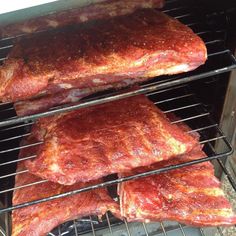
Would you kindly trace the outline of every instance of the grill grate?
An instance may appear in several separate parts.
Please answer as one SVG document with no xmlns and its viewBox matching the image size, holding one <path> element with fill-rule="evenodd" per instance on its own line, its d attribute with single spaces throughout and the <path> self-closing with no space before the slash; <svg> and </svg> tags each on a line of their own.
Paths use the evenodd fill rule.
<svg viewBox="0 0 236 236">
<path fill-rule="evenodd" d="M 191 92 L 191 88 L 187 84 L 158 91 L 147 94 L 148 97 L 164 111 L 164 113 L 174 112 L 181 119 L 172 123 L 183 122 L 187 123 L 192 129 L 189 133 L 195 131 L 199 132 L 201 136 L 200 141 L 204 146 L 204 150 L 208 155 L 208 157 L 186 163 L 163 168 L 128 177 L 106 181 L 100 184 L 95 185 L 69 192 L 42 199 L 13 206 L 9 205 L 4 208 L 0 209 L 0 213 L 11 211 L 11 210 L 38 203 L 43 202 L 62 197 L 64 197 L 96 188 L 108 186 L 132 179 L 146 176 L 193 164 L 226 156 L 232 152 L 232 148 L 223 134 L 216 124 L 212 120 L 209 113 L 206 109 L 204 104 L 196 98 L 195 94 Z M 11 130 L 5 128 L 0 131 L 1 136 L 0 141 L 1 145 L 0 150 L 0 165 L 5 173 L 1 172 L 0 181 L 8 183 L 0 189 L 0 196 L 6 194 L 10 194 L 16 189 L 13 185 L 14 177 L 27 172 L 26 170 L 15 172 L 16 164 L 26 159 L 34 158 L 34 155 L 20 158 L 22 159 L 17 159 L 18 151 L 22 148 L 27 148 L 33 145 L 38 145 L 41 143 L 33 143 L 28 145 L 18 146 L 21 138 L 30 134 L 29 130 L 32 122 L 29 124 L 24 124 L 24 126 L 20 126 L 11 127 Z M 222 144 L 222 151 L 216 152 L 213 147 L 216 140 Z M 40 184 L 48 180 L 42 180 L 40 181 L 31 183 L 26 185 L 18 186 L 17 189 Z"/>
<path fill-rule="evenodd" d="M 210 232 L 218 233 L 219 235 L 223 235 L 222 229 L 220 227 L 212 228 L 193 228 L 188 226 L 173 222 L 144 223 L 129 223 L 126 221 L 121 222 L 121 221 L 115 219 L 110 213 L 106 213 L 101 222 L 95 217 L 91 216 L 89 217 L 68 222 L 58 227 L 47 235 L 54 236 L 63 236 L 61 235 L 70 236 L 76 236 L 80 235 L 89 236 L 118 236 L 122 235 L 126 236 L 134 236 L 138 235 L 143 236 L 171 236 L 169 235 L 178 236 L 204 236 L 209 235 L 209 231 Z"/>
<path fill-rule="evenodd" d="M 208 56 L 209 58 L 205 65 L 192 72 L 171 76 L 160 76 L 149 81 L 141 84 L 139 89 L 137 88 L 131 92 L 130 91 L 120 90 L 119 93 L 112 91 L 107 92 L 105 96 L 95 96 L 89 99 L 84 99 L 80 104 L 69 104 L 62 106 L 56 107 L 48 111 L 32 115 L 22 117 L 18 117 L 15 115 L 13 105 L 9 103 L 1 103 L 0 107 L 9 111 L 7 116 L 1 116 L 0 127 L 6 126 L 36 119 L 40 117 L 48 116 L 59 113 L 103 103 L 122 98 L 132 96 L 136 94 L 147 93 L 159 89 L 163 89 L 196 80 L 204 78 L 229 71 L 236 68 L 236 60 L 230 51 L 231 50 L 226 49 L 224 45 L 226 34 L 224 29 L 211 30 L 211 20 L 207 17 L 203 15 L 202 10 L 199 6 L 197 7 L 193 4 L 188 4 L 183 0 L 167 0 L 166 7 L 162 10 L 169 15 L 174 17 L 190 27 L 203 39 L 206 44 L 208 51 Z M 0 40 L 0 62 L 5 60 L 9 51 L 13 45 L 13 39 L 4 39 Z M 226 14 L 224 18 L 228 18 Z M 191 7 L 187 6 L 191 5 Z"/>
<path fill-rule="evenodd" d="M 205 151 L 209 156 L 203 160 L 211 160 L 216 158 L 225 156 L 232 151 L 231 147 L 217 125 L 212 121 L 208 111 L 205 107 L 204 103 L 197 99 L 190 85 L 181 85 L 175 87 L 151 92 L 146 95 L 166 113 L 174 111 L 177 116 L 182 117 L 180 121 L 185 121 L 194 131 L 198 131 L 201 136 L 201 141 L 205 146 Z M 205 235 L 204 229 L 195 229 L 176 223 L 162 222 L 164 223 L 129 223 L 118 220 L 108 213 L 103 218 L 102 222 L 98 221 L 97 217 L 93 216 L 68 222 L 54 230 L 48 235 L 55 236 L 66 235 L 71 236 L 76 235 L 102 235 L 106 236 L 111 235 L 128 235 L 132 236 L 137 235 L 177 235 Z M 23 160 L 17 160 L 17 155 L 20 148 L 18 145 L 21 138 L 30 134 L 30 127 L 33 122 L 17 125 L 7 128 L 0 129 L 0 143 L 2 144 L 0 148 L 0 165 L 5 173 L 1 172 L 0 180 L 3 184 L 0 190 L 0 197 L 8 198 L 8 202 L 5 207 L 0 209 L 0 213 L 8 212 L 17 208 L 65 196 L 89 190 L 95 187 L 102 187 L 124 181 L 125 178 L 102 183 L 101 185 L 86 188 L 60 195 L 54 196 L 49 199 L 41 199 L 38 201 L 30 202 L 12 207 L 10 203 L 12 192 L 15 188 L 13 186 L 15 175 L 21 173 L 15 173 L 15 169 L 17 162 Z M 236 191 L 236 184 L 230 175 L 220 159 L 216 159 L 218 164 L 227 176 L 229 181 Z M 178 166 L 164 168 L 150 173 L 144 173 L 139 176 L 144 176 L 155 173 L 158 173 L 180 167 Z M 222 151 L 217 153 L 214 147 L 214 143 L 216 140 L 222 144 Z M 46 181 L 46 179 L 36 183 L 32 183 L 29 185 L 38 184 Z M 220 228 L 216 229 L 221 236 Z M 27 186 L 19 186 L 22 188 L 27 188 Z M 32 158 L 34 156 L 22 158 Z M 189 162 L 184 165 L 189 165 Z"/>
<path fill-rule="evenodd" d="M 190 236 L 195 236 L 218 235 L 216 234 L 223 236 L 222 228 L 218 227 L 204 228 L 194 228 L 174 222 L 147 223 L 129 223 L 126 221 L 123 222 L 119 220 L 114 218 L 110 213 L 106 213 L 106 215 L 102 218 L 102 222 L 97 219 L 98 218 L 92 216 L 80 219 L 65 223 L 53 230 L 49 235 L 52 236 L 63 236 L 61 235 L 70 236 L 76 236 L 80 235 L 89 236 L 87 235 L 96 236 L 118 236 L 122 235 L 126 236 L 134 236 L 138 235 L 143 236 Z M 228 171 L 220 159 L 218 159 L 216 164 L 219 166 L 227 177 L 229 182 L 230 182 L 235 190 L 236 190 L 235 182 L 232 180 Z"/>
</svg>

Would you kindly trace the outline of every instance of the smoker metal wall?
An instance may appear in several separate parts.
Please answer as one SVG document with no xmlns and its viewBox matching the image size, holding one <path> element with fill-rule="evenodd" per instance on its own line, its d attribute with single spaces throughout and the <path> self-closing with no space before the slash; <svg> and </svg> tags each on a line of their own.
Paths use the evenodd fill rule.
<svg viewBox="0 0 236 236">
<path fill-rule="evenodd" d="M 235 70 L 231 73 L 225 100 L 224 108 L 222 113 L 220 126 L 223 131 L 231 142 L 232 146 L 236 149 L 236 70 Z M 230 159 L 230 160 L 227 164 L 232 171 L 235 175 L 235 180 L 236 178 L 236 150 Z M 221 148 L 218 145 L 217 148 Z M 235 54 L 236 56 L 236 52 L 235 50 Z"/>
</svg>

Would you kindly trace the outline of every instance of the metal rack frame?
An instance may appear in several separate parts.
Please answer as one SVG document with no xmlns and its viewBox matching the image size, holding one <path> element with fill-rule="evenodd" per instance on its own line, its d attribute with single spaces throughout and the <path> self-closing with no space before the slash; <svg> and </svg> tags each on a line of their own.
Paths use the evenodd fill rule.
<svg viewBox="0 0 236 236">
<path fill-rule="evenodd" d="M 205 145 L 205 150 L 209 156 L 201 159 L 162 168 L 135 175 L 108 181 L 95 185 L 45 198 L 24 203 L 13 206 L 7 206 L 4 208 L 0 209 L 0 213 L 2 213 L 27 206 L 56 199 L 91 190 L 97 188 L 105 187 L 129 180 L 160 173 L 174 169 L 199 163 L 227 156 L 233 152 L 231 146 L 219 128 L 217 124 L 213 122 L 208 111 L 204 108 L 204 104 L 197 99 L 194 93 L 192 93 L 187 85 L 176 86 L 178 87 L 155 91 L 146 95 L 167 114 L 170 113 L 175 112 L 181 119 L 171 122 L 173 123 L 186 122 L 193 129 L 189 133 L 194 132 L 198 132 L 201 134 L 200 143 Z M 30 130 L 31 123 L 29 124 L 24 124 L 24 129 L 16 135 L 15 132 L 19 126 L 11 127 L 14 133 L 10 133 L 8 128 L 1 130 L 0 133 L 4 138 L 0 139 L 0 143 L 7 144 L 8 148 L 0 148 L 0 156 L 5 154 L 12 156 L 12 152 L 18 151 L 23 148 L 27 148 L 33 146 L 42 144 L 40 142 L 19 146 L 15 146 L 14 141 L 19 140 L 23 137 L 30 135 L 30 131 L 24 131 L 26 130 Z M 35 154 L 31 156 L 23 157 L 17 160 L 17 156 L 12 160 L 5 159 L 0 163 L 0 167 L 9 167 L 27 159 L 34 158 Z M 47 180 L 40 180 L 40 181 L 17 187 L 8 187 L 0 191 L 0 194 L 10 193 L 16 189 L 22 188 L 47 182 Z M 6 180 L 21 174 L 28 172 L 28 170 L 23 170 L 16 173 L 14 168 L 10 173 L 0 175 L 0 180 Z M 216 140 L 221 143 L 224 148 L 222 152 L 216 152 L 213 148 L 213 144 Z"/>
<path fill-rule="evenodd" d="M 85 220 L 88 221 L 88 226 L 90 223 L 90 229 L 83 230 L 79 230 L 79 228 L 75 220 L 69 222 L 71 230 L 67 234 L 65 230 L 63 230 L 60 226 L 53 230 L 53 232 L 48 235 L 54 236 L 71 235 L 76 236 L 90 233 L 91 235 L 96 236 L 96 232 L 102 231 L 106 227 L 109 231 L 110 235 L 113 236 L 114 232 L 114 227 L 121 224 L 122 229 L 126 232 L 128 236 L 135 236 L 130 228 L 130 224 L 126 221 L 121 222 L 120 220 L 114 221 L 113 216 L 108 213 L 107 212 L 103 218 L 103 222 L 104 220 L 106 226 L 100 225 L 99 220 L 96 220 L 96 217 L 86 217 Z M 154 235 L 162 235 L 167 236 L 169 232 L 174 231 L 179 235 L 187 236 L 188 234 L 186 229 L 191 228 L 191 227 L 177 223 L 176 223 L 174 227 L 170 228 L 166 227 L 165 222 L 158 222 L 156 223 L 159 227 L 158 233 Z M 221 159 L 217 159 L 217 164 L 221 167 L 223 172 L 226 176 L 228 181 L 231 183 L 233 189 L 236 191 L 236 183 L 232 179 L 227 169 L 224 165 Z M 142 229 L 143 236 L 150 236 L 154 234 L 148 231 L 148 227 L 149 223 L 138 223 Z M 205 229 L 209 228 L 198 228 L 199 235 L 205 236 Z M 223 236 L 222 228 L 216 226 L 216 231 L 222 236 Z M 68 226 L 64 227 L 68 229 Z M 96 224 L 93 223 L 96 222 Z"/>
<path fill-rule="evenodd" d="M 198 7 L 192 6 L 191 9 L 184 4 L 181 0 L 167 0 L 166 5 L 163 11 L 169 15 L 176 18 L 186 25 L 193 29 L 193 31 L 203 39 L 208 49 L 208 60 L 206 64 L 197 69 L 197 70 L 179 75 L 169 76 L 161 76 L 140 84 L 140 88 L 129 91 L 123 89 L 118 92 L 107 92 L 105 96 L 95 96 L 89 99 L 85 99 L 79 103 L 73 103 L 62 106 L 55 107 L 48 111 L 21 117 L 17 117 L 14 113 L 0 120 L 0 127 L 2 127 L 21 123 L 27 121 L 60 113 L 104 103 L 140 94 L 142 94 L 178 85 L 222 73 L 230 71 L 236 67 L 236 60 L 230 50 L 224 47 L 224 43 L 225 31 L 220 29 L 216 32 L 212 31 L 210 27 L 208 27 L 204 16 L 199 17 L 201 11 Z M 13 46 L 13 39 L 0 39 L 0 62 L 5 60 L 9 51 Z M 0 103 L 0 109 L 10 109 L 14 110 L 12 103 Z"/>
<path fill-rule="evenodd" d="M 90 230 L 82 231 L 84 230 L 79 230 L 75 220 L 70 222 L 74 230 L 74 234 L 72 233 L 73 236 L 75 235 L 76 236 L 85 234 L 87 235 L 90 231 L 91 235 L 96 236 L 96 231 L 101 231 L 104 227 L 99 225 L 99 221 L 96 221 L 97 225 L 94 225 L 94 221 L 92 217 L 91 216 L 85 219 L 88 220 L 88 221 L 91 227 Z M 186 228 L 191 228 L 188 226 L 177 223 L 176 224 L 174 228 L 170 229 L 166 228 L 164 222 L 158 222 L 159 227 L 160 231 L 157 235 L 162 235 L 167 236 L 168 232 L 175 231 L 178 235 L 182 235 L 184 236 L 191 235 L 186 232 Z M 236 184 L 235 182 L 232 178 L 229 172 L 223 163 L 221 159 L 217 159 L 217 163 L 221 168 L 223 172 L 226 176 L 233 189 L 236 191 Z M 106 214 L 103 218 L 107 227 L 109 230 L 111 236 L 113 236 L 113 227 L 120 223 L 118 222 L 112 223 L 112 220 L 110 214 L 106 213 Z M 133 235 L 130 229 L 130 225 L 131 224 L 126 221 L 125 221 L 120 224 L 123 224 L 123 229 L 127 234 L 129 236 L 135 236 Z M 58 236 L 67 235 L 67 233 L 61 229 L 61 227 L 60 226 L 53 230 L 53 232 L 58 232 L 56 233 L 52 233 L 48 235 L 54 236 Z M 145 236 L 149 236 L 154 235 L 149 232 L 148 227 L 148 223 L 139 223 L 139 224 L 143 229 L 143 235 Z M 216 227 L 216 231 L 218 232 L 220 236 L 224 236 L 221 228 L 220 227 Z M 199 235 L 205 236 L 204 228 L 198 228 L 199 232 Z M 214 148 L 212 146 L 212 151 L 216 152 L 215 151 Z M 62 235 L 62 231 L 64 232 Z"/>
<path fill-rule="evenodd" d="M 191 228 L 188 226 L 186 226 L 178 223 L 175 228 L 168 230 L 165 226 L 163 222 L 158 222 L 155 224 L 159 224 L 160 230 L 161 232 L 156 235 L 162 235 L 167 236 L 169 232 L 174 231 L 178 231 L 175 233 L 179 233 L 179 235 L 185 236 L 190 235 L 185 232 L 187 228 Z M 139 223 L 140 225 L 143 229 L 143 236 L 149 236 L 154 235 L 149 232 L 148 227 L 148 223 Z M 123 228 L 126 232 L 128 236 L 135 236 L 135 235 L 131 233 L 130 227 L 128 222 L 125 219 L 123 223 Z M 92 236 L 97 236 L 96 231 L 100 231 L 98 230 L 100 229 L 96 230 L 95 229 L 92 217 L 89 217 L 88 220 L 91 226 L 91 230 L 90 232 Z M 111 236 L 113 236 L 113 227 L 110 221 L 110 218 L 108 213 L 106 213 L 105 218 L 106 216 L 107 225 Z M 77 229 L 76 223 L 75 219 L 73 222 L 74 234 L 72 235 L 78 236 L 84 234 L 81 232 L 79 233 Z M 63 235 L 60 227 L 53 231 L 58 231 L 58 234 L 55 234 L 51 233 L 48 235 L 53 236 L 58 236 L 67 235 L 65 231 Z M 220 227 L 216 227 L 218 233 L 222 236 L 223 236 L 223 233 L 221 228 Z M 200 235 L 205 236 L 204 229 L 200 228 L 198 229 L 199 231 Z"/>
</svg>

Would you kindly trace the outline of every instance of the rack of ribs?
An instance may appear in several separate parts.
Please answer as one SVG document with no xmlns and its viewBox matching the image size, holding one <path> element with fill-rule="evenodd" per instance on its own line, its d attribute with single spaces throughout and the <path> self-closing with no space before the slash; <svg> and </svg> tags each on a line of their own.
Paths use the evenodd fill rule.
<svg viewBox="0 0 236 236">
<path fill-rule="evenodd" d="M 58 32 L 49 32 L 45 34 L 36 34 L 18 41 L 13 48 L 4 63 L 0 68 L 0 101 L 14 101 L 23 100 L 44 95 L 57 93 L 66 89 L 79 88 L 79 89 L 102 86 L 109 84 L 119 83 L 125 79 L 138 79 L 142 80 L 165 74 L 173 74 L 190 71 L 205 63 L 207 56 L 206 48 L 204 43 L 192 30 L 175 19 L 153 9 L 144 9 L 127 16 L 121 16 L 106 20 L 102 20 L 92 24 L 88 23 Z"/>
<path fill-rule="evenodd" d="M 25 161 L 26 168 L 32 173 L 42 178 L 62 184 L 69 185 L 82 181 L 87 182 L 110 174 L 122 172 L 141 166 L 146 166 L 156 162 L 173 158 L 177 155 L 182 154 L 191 150 L 196 146 L 199 146 L 198 137 L 185 133 L 182 128 L 175 124 L 171 124 L 171 121 L 147 98 L 143 95 L 132 97 L 74 111 L 40 119 L 33 125 L 30 135 L 24 140 L 23 144 L 31 144 L 37 142 L 43 143 L 26 148 L 22 148 L 20 154 L 22 158 L 27 156 L 36 155 L 36 157 Z"/>
<path fill-rule="evenodd" d="M 14 210 L 12 214 L 12 236 L 19 236 L 34 235 L 43 236 L 57 226 L 67 221 L 90 215 L 97 215 L 100 217 L 108 211 L 112 211 L 115 215 L 119 215 L 119 206 L 109 195 L 107 190 L 103 188 L 81 193 L 45 202 L 44 202 Z M 24 173 L 16 176 L 15 185 L 16 189 L 13 194 L 13 205 L 15 205 L 41 199 L 75 190 L 94 184 L 101 182 L 101 180 L 93 181 L 89 183 L 80 183 L 70 186 L 63 186 L 56 183 L 46 182 L 25 187 L 19 187 L 41 181 L 41 179 L 29 173 Z M 17 171 L 25 169 L 21 162 L 18 166 Z"/>
<path fill-rule="evenodd" d="M 119 190 L 121 209 L 121 215 L 129 221 L 149 222 L 150 221 L 164 221 L 166 220 L 177 221 L 184 224 L 195 226 L 213 226 L 234 225 L 236 222 L 236 216 L 233 211 L 229 202 L 220 188 L 220 183 L 214 175 L 214 170 L 213 165 L 209 162 L 202 163 L 173 170 L 160 174 L 121 183 L 118 188 Z M 182 155 L 177 158 L 155 164 L 149 167 L 139 168 L 119 175 L 123 177 L 152 170 L 171 165 L 174 165 L 192 160 L 195 160 L 205 155 L 200 149 L 196 149 L 189 153 Z"/>
<path fill-rule="evenodd" d="M 34 33 L 51 29 L 53 29 L 84 22 L 88 21 L 114 17 L 116 16 L 129 14 L 133 12 L 138 9 L 145 8 L 161 8 L 164 4 L 164 0 L 125 0 L 127 1 L 119 0 L 93 0 L 93 3 L 88 5 L 88 3 L 80 3 L 79 7 L 59 12 L 54 12 L 47 15 L 42 16 L 33 18 L 16 23 L 12 23 L 4 26 L 1 26 L 0 31 L 0 37 L 7 37 L 18 36 L 18 35 Z"/>
</svg>

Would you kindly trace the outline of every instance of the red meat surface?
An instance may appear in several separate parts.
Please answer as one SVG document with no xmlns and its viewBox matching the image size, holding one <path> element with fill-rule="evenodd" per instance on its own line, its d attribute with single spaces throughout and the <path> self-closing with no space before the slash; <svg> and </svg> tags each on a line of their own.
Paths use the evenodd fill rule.
<svg viewBox="0 0 236 236">
<path fill-rule="evenodd" d="M 6 25 L 0 28 L 0 37 L 6 37 L 19 35 L 24 34 L 34 33 L 40 31 L 57 28 L 73 24 L 77 24 L 85 21 L 101 19 L 106 18 L 110 18 L 115 16 L 124 15 L 131 13 L 140 8 L 161 8 L 164 4 L 164 0 L 101 0 L 93 0 L 93 4 L 86 5 L 87 3 L 79 8 L 69 10 L 55 13 L 35 18 L 16 23 Z"/>
<path fill-rule="evenodd" d="M 116 83 L 129 78 L 142 79 L 167 74 L 174 74 L 192 70 L 205 63 L 207 56 L 206 48 L 202 40 L 189 28 L 178 21 L 162 13 L 152 9 L 144 9 L 127 16 L 120 16 L 107 20 L 103 20 L 89 25 L 89 23 L 59 32 L 49 32 L 45 34 L 35 35 L 19 41 L 13 48 L 9 56 L 0 68 L 0 100 L 5 101 L 14 101 L 28 99 L 36 96 L 56 93 L 66 89 L 79 88 L 87 88 L 107 85 Z"/>
<path fill-rule="evenodd" d="M 22 116 L 34 114 L 46 111 L 51 108 L 55 108 L 57 106 L 66 104 L 79 102 L 81 99 L 85 97 L 96 93 L 97 92 L 104 91 L 110 89 L 118 89 L 126 87 L 126 88 L 129 87 L 134 84 L 138 81 L 141 81 L 141 79 L 126 79 L 118 83 L 113 84 L 109 84 L 102 86 L 93 87 L 81 89 L 66 89 L 60 92 L 53 94 L 43 96 L 38 98 L 27 100 L 19 101 L 14 103 L 14 107 L 16 112 L 18 116 Z"/>
<path fill-rule="evenodd" d="M 91 191 L 73 195 L 67 197 L 61 198 L 14 210 L 12 214 L 12 236 L 44 236 L 54 228 L 59 225 L 67 221 L 90 215 L 96 215 L 101 216 L 109 211 L 119 215 L 119 206 L 108 194 L 107 190 L 103 188 L 97 189 Z M 70 186 L 63 186 L 55 183 L 49 182 L 39 184 L 28 187 L 20 188 L 14 191 L 13 198 L 13 205 L 15 205 L 52 196 L 58 194 L 75 190 L 94 184 L 101 182 L 99 180 L 88 183 L 80 183 Z M 18 187 L 40 181 L 41 179 L 29 173 L 24 173 L 16 176 L 15 187 Z M 18 171 L 22 170 L 24 167 L 19 164 Z"/>
<path fill-rule="evenodd" d="M 149 165 L 156 162 L 172 158 L 178 155 L 192 150 L 194 146 L 199 146 L 198 138 L 187 134 L 181 128 L 174 124 L 171 124 L 168 118 L 149 100 L 143 95 L 137 96 L 79 110 L 60 114 L 53 117 L 41 118 L 32 127 L 31 135 L 25 139 L 24 144 L 42 141 L 42 144 L 25 148 L 21 150 L 20 156 L 24 157 L 36 154 L 36 158 L 25 161 L 25 165 L 29 171 L 38 176 L 45 179 L 63 184 L 68 185 L 83 181 L 84 182 L 114 173 L 122 172 L 136 167 Z"/>
<path fill-rule="evenodd" d="M 129 221 L 149 222 L 150 221 L 164 221 L 166 220 L 177 221 L 184 224 L 195 226 L 213 226 L 234 225 L 236 222 L 236 216 L 233 211 L 229 202 L 220 188 L 220 183 L 214 175 L 214 168 L 210 162 L 205 162 L 200 164 L 190 166 L 143 178 L 122 183 L 119 186 L 119 190 L 121 209 L 121 215 Z M 206 155 L 200 149 L 196 149 L 190 153 L 186 154 L 174 159 L 158 163 L 151 166 L 130 171 L 120 175 L 120 177 L 128 176 L 146 171 L 157 169 L 166 166 L 173 165 L 201 158 Z"/>
</svg>

